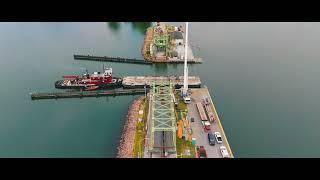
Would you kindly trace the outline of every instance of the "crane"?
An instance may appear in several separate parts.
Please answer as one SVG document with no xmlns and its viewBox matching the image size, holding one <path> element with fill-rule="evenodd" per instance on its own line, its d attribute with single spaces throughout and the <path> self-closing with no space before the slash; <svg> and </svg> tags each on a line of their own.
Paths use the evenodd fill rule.
<svg viewBox="0 0 320 180">
<path fill-rule="evenodd" d="M 184 59 L 184 76 L 183 89 L 182 93 L 183 99 L 186 104 L 189 103 L 190 103 L 191 99 L 188 94 L 188 74 L 187 59 L 188 43 L 188 22 L 186 22 L 186 30 L 185 28 L 186 33 L 185 42 Z"/>
</svg>

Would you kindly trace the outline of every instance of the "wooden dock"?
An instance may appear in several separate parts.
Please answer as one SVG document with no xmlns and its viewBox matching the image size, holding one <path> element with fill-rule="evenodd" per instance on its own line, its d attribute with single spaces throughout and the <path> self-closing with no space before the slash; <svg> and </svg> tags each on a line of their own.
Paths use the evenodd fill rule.
<svg viewBox="0 0 320 180">
<path fill-rule="evenodd" d="M 92 61 L 109 62 L 114 62 L 125 63 L 142 64 L 151 65 L 152 63 L 152 62 L 144 60 L 132 58 L 113 57 L 105 56 L 99 56 L 81 55 L 74 55 L 74 59 L 77 60 L 85 60 Z"/>
<path fill-rule="evenodd" d="M 144 88 L 144 86 L 148 87 L 149 88 L 151 84 L 155 81 L 171 81 L 175 86 L 175 88 L 179 88 L 183 86 L 183 76 L 125 76 L 127 77 L 123 77 L 123 81 L 122 82 L 123 88 Z M 201 86 L 201 84 L 200 77 L 196 76 L 189 76 L 188 80 L 189 80 L 188 84 L 190 88 L 200 88 Z"/>
<path fill-rule="evenodd" d="M 92 97 L 112 96 L 134 95 L 139 95 L 144 94 L 149 91 L 147 90 L 149 89 L 120 89 L 101 91 L 86 91 L 68 92 L 64 92 L 44 93 L 31 93 L 31 98 L 32 100 L 49 99 L 71 98 L 75 98 Z"/>
</svg>

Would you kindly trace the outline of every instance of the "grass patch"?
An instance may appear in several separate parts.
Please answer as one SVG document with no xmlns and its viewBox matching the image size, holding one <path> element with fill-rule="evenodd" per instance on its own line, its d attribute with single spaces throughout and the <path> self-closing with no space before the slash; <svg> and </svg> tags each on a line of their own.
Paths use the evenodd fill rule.
<svg viewBox="0 0 320 180">
<path fill-rule="evenodd" d="M 177 138 L 176 142 L 177 154 L 179 158 L 195 158 L 195 147 L 191 142 L 187 141 L 186 141 L 182 139 Z M 185 152 L 188 148 L 190 151 L 190 155 L 185 155 Z"/>
<path fill-rule="evenodd" d="M 182 111 L 187 111 L 187 104 L 186 104 L 181 100 L 179 100 L 177 108 L 178 109 Z"/>
<path fill-rule="evenodd" d="M 176 108 L 176 109 L 182 111 L 186 111 L 187 113 L 187 104 L 185 104 L 183 100 L 180 96 L 178 92 L 177 94 L 176 92 L 175 97 L 178 102 L 178 104 Z"/>
<path fill-rule="evenodd" d="M 144 144 L 144 139 L 146 134 L 145 125 L 147 121 L 148 109 L 148 102 L 145 98 L 143 102 L 140 106 L 139 110 L 143 110 L 143 114 L 139 115 L 139 119 L 140 117 L 142 120 L 141 122 L 137 122 L 136 129 L 134 144 L 133 154 L 133 158 L 138 158 L 139 156 L 139 154 L 143 154 Z"/>
<path fill-rule="evenodd" d="M 145 136 L 144 127 L 144 123 L 142 122 L 138 122 L 137 125 L 136 129 L 134 145 L 133 156 L 134 158 L 138 158 L 140 153 L 143 152 L 143 140 Z"/>
<path fill-rule="evenodd" d="M 185 104 L 183 100 L 180 97 L 179 93 L 177 93 L 176 92 L 175 97 L 178 102 L 178 104 L 175 108 L 176 118 L 177 121 L 181 119 L 185 119 L 187 115 L 188 110 L 187 108 L 187 104 Z M 180 114 L 180 113 L 182 112 L 182 118 Z"/>
<path fill-rule="evenodd" d="M 176 138 L 176 145 L 178 158 L 195 158 L 196 156 L 195 149 L 195 145 L 192 145 L 192 143 L 183 139 Z M 181 119 L 181 118 L 185 119 L 186 119 L 187 113 L 187 104 L 185 104 L 183 100 L 180 97 L 179 93 L 176 93 L 175 96 L 178 103 L 177 107 L 175 108 L 176 118 L 177 121 Z M 190 155 L 185 155 L 185 151 L 189 149 L 190 151 Z M 180 112 L 182 112 L 182 117 L 181 117 Z"/>
</svg>

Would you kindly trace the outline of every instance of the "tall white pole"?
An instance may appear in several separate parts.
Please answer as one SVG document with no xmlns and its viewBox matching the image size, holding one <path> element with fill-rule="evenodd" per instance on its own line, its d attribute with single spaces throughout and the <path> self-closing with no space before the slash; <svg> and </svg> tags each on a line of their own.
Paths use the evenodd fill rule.
<svg viewBox="0 0 320 180">
<path fill-rule="evenodd" d="M 184 83 L 183 94 L 184 96 L 187 95 L 188 87 L 188 77 L 187 62 L 187 58 L 188 42 L 188 22 L 186 22 L 186 26 L 185 33 L 186 31 L 185 38 L 185 44 L 184 59 Z"/>
</svg>

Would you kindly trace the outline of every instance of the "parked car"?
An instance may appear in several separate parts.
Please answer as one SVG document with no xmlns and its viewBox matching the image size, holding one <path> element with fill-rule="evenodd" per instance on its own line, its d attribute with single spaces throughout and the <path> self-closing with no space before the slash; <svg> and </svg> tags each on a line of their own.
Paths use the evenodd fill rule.
<svg viewBox="0 0 320 180">
<path fill-rule="evenodd" d="M 214 132 L 217 143 L 221 144 L 222 142 L 222 138 L 219 132 L 215 132 L 215 134 Z"/>
<path fill-rule="evenodd" d="M 209 99 L 207 98 L 205 98 L 205 103 L 206 105 L 210 104 Z"/>
<path fill-rule="evenodd" d="M 208 135 L 208 139 L 209 145 L 215 145 L 215 136 L 211 133 L 213 132 L 209 132 Z"/>
<path fill-rule="evenodd" d="M 228 152 L 225 146 L 221 146 L 220 148 L 220 152 L 221 152 L 223 158 L 229 158 L 230 157 Z"/>
<path fill-rule="evenodd" d="M 194 117 L 191 117 L 191 122 L 194 122 Z"/>
<path fill-rule="evenodd" d="M 205 130 L 208 131 L 211 129 L 211 125 L 209 121 L 202 121 L 202 124 Z"/>
<path fill-rule="evenodd" d="M 197 149 L 198 158 L 207 158 L 207 154 L 205 149 L 204 146 L 198 146 Z"/>
</svg>

